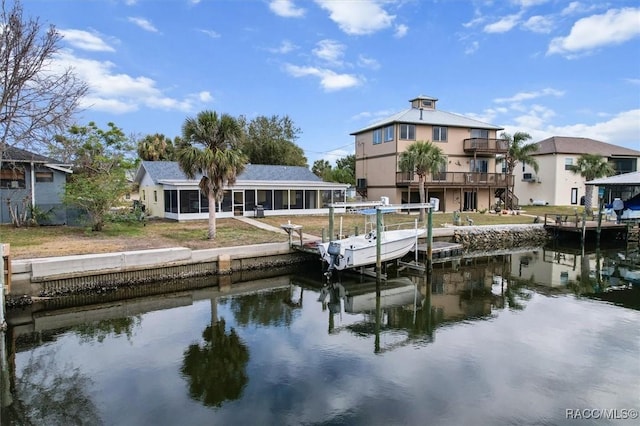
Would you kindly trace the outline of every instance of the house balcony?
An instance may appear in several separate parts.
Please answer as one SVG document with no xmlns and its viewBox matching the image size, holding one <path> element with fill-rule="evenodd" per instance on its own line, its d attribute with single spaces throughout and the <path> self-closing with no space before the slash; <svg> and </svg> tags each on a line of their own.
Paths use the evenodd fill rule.
<svg viewBox="0 0 640 426">
<path fill-rule="evenodd" d="M 509 146 L 509 141 L 504 139 L 471 138 L 469 139 L 464 139 L 463 144 L 463 148 L 466 153 L 472 153 L 476 155 L 486 155 L 507 154 Z"/>
<path fill-rule="evenodd" d="M 425 176 L 425 184 L 429 187 L 504 187 L 511 186 L 514 181 L 514 176 L 501 173 L 460 172 L 440 172 L 438 173 L 430 173 Z M 412 186 L 417 186 L 419 181 L 418 176 L 414 173 L 396 172 L 396 185 L 405 187 Z"/>
</svg>

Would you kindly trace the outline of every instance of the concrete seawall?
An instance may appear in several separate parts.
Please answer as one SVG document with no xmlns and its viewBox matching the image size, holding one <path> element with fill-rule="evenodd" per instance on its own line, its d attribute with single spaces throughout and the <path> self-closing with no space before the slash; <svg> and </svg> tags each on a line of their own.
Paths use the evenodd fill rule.
<svg viewBox="0 0 640 426">
<path fill-rule="evenodd" d="M 310 260 L 311 256 L 291 249 L 288 242 L 199 250 L 193 250 L 182 247 L 136 251 L 18 260 L 12 261 L 11 287 L 7 297 L 38 296 L 52 296 L 83 292 L 125 284 L 133 284 L 170 279 L 209 275 L 225 275 L 234 272 L 294 264 Z"/>
<path fill-rule="evenodd" d="M 34 297 L 50 297 L 99 291 L 123 285 L 134 285 L 174 279 L 212 275 L 227 275 L 233 272 L 264 269 L 295 264 L 317 259 L 316 255 L 291 249 L 288 242 L 198 250 L 181 247 L 136 251 L 18 260 L 12 261 L 11 287 L 7 298 Z M 434 238 L 461 243 L 465 252 L 495 250 L 543 244 L 548 237 L 542 225 L 498 225 L 494 226 L 462 226 L 433 229 Z"/>
</svg>

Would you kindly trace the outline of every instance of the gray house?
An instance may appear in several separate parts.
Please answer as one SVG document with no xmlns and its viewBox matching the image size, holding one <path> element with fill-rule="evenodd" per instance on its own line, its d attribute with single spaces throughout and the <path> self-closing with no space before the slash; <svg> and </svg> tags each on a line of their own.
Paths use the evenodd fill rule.
<svg viewBox="0 0 640 426">
<path fill-rule="evenodd" d="M 72 173 L 70 166 L 50 158 L 17 148 L 8 146 L 2 151 L 0 161 L 0 224 L 12 223 L 12 211 L 16 214 L 20 215 L 32 205 L 44 212 L 49 212 L 46 224 L 61 224 L 68 223 L 66 210 L 61 202 L 67 175 Z"/>
<path fill-rule="evenodd" d="M 262 215 L 296 215 L 329 213 L 329 204 L 346 201 L 346 190 L 350 185 L 323 181 L 308 169 L 304 167 L 272 165 L 257 165 L 249 164 L 237 178 L 235 184 L 225 189 L 223 200 L 215 206 L 217 217 L 249 216 Z M 207 219 L 209 210 L 208 200 L 201 193 L 198 187 L 200 176 L 193 180 L 188 179 L 179 167 L 177 162 L 165 161 L 143 161 L 136 174 L 135 182 L 139 184 L 139 198 L 149 216 L 178 220 Z"/>
</svg>

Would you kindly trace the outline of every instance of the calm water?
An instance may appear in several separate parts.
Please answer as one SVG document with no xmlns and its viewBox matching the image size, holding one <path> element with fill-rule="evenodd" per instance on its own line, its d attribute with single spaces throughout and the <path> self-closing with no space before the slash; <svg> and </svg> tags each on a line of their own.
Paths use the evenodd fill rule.
<svg viewBox="0 0 640 426">
<path fill-rule="evenodd" d="M 630 253 L 576 255 L 569 251 L 540 249 L 525 252 L 464 259 L 451 264 L 435 265 L 432 277 L 403 273 L 382 285 L 377 299 L 375 280 L 343 277 L 339 284 L 322 289 L 321 272 L 309 266 L 308 271 L 234 284 L 229 288 L 205 288 L 96 305 L 86 309 L 63 309 L 34 313 L 32 323 L 10 328 L 6 334 L 2 388 L 3 406 L 1 424 L 69 425 L 73 424 L 104 425 L 488 425 L 637 424 L 620 418 L 634 415 L 640 407 L 640 308 L 638 288 L 630 288 L 640 267 L 629 262 Z M 593 417 L 587 420 L 566 419 L 571 416 Z"/>
</svg>

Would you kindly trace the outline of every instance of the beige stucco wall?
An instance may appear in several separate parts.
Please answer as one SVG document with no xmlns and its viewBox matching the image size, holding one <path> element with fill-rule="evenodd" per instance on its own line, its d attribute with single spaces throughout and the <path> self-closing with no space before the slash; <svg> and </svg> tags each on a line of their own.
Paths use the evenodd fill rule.
<svg viewBox="0 0 640 426">
<path fill-rule="evenodd" d="M 433 133 L 433 125 L 416 126 L 416 140 L 398 140 L 399 125 L 395 124 L 394 130 L 395 140 L 387 142 L 383 142 L 379 144 L 373 144 L 373 130 L 364 132 L 355 136 L 356 152 L 356 177 L 367 179 L 367 200 L 379 200 L 382 196 L 389 197 L 391 203 L 397 204 L 403 201 L 402 193 L 407 193 L 407 188 L 396 188 L 396 174 L 399 170 L 397 163 L 400 153 L 406 150 L 408 146 L 417 141 L 431 141 Z M 464 152 L 464 139 L 470 138 L 471 128 L 462 128 L 448 127 L 447 142 L 432 142 L 442 150 L 447 159 L 446 172 L 470 172 L 472 156 Z M 440 198 L 440 211 L 450 211 L 462 209 L 464 192 L 457 188 L 448 188 L 445 192 L 442 187 L 428 188 L 427 202 L 430 197 L 434 196 Z M 477 188 L 477 199 L 478 209 L 488 209 L 496 202 L 493 194 L 486 188 Z M 492 173 L 497 165 L 494 157 L 477 157 L 488 161 L 488 172 Z M 498 133 L 494 130 L 489 132 L 489 138 L 495 139 Z"/>
<path fill-rule="evenodd" d="M 547 202 L 551 205 L 563 206 L 574 205 L 578 205 L 581 197 L 585 195 L 585 179 L 569 170 L 565 170 L 565 160 L 569 158 L 573 159 L 574 165 L 577 161 L 578 156 L 567 154 L 551 154 L 536 156 L 535 158 L 539 166 L 539 170 L 537 174 L 528 164 L 522 172 L 522 165 L 516 166 L 515 177 L 515 194 L 519 197 L 521 205 L 527 205 L 531 204 L 531 200 L 538 200 Z M 530 173 L 536 175 L 536 182 L 526 182 L 522 181 L 523 173 Z M 572 188 L 577 188 L 577 192 L 576 203 L 572 204 L 571 195 Z"/>
</svg>

